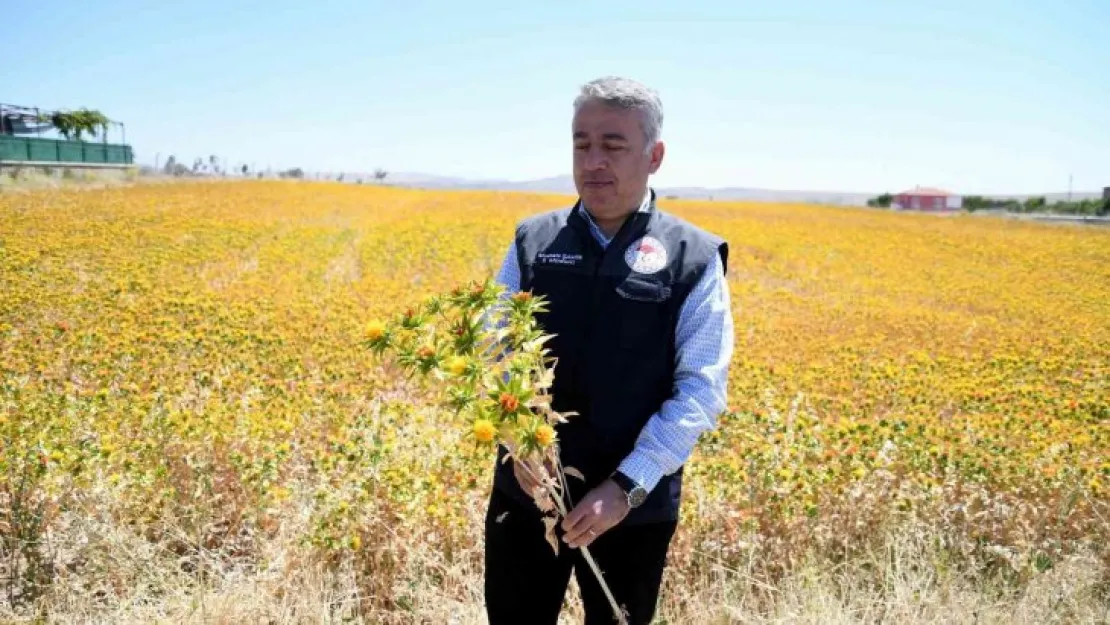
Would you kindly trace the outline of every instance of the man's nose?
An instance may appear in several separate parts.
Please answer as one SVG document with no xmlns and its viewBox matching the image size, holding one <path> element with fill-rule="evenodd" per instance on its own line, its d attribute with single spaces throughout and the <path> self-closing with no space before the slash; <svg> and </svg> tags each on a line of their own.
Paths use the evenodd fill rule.
<svg viewBox="0 0 1110 625">
<path fill-rule="evenodd" d="M 607 168 L 608 164 L 608 160 L 603 151 L 597 148 L 591 147 L 587 152 L 585 160 L 585 167 L 589 170 L 597 170 Z"/>
</svg>

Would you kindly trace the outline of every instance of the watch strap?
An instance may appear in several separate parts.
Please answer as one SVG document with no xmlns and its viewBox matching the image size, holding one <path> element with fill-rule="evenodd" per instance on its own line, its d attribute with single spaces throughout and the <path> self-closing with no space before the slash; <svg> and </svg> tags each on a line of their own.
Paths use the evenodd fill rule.
<svg viewBox="0 0 1110 625">
<path fill-rule="evenodd" d="M 633 490 L 639 486 L 636 482 L 629 477 L 618 470 L 612 474 L 611 478 L 625 493 L 627 495 L 631 494 Z"/>
<path fill-rule="evenodd" d="M 647 491 L 640 485 L 632 479 L 618 470 L 611 475 L 611 479 L 621 488 L 625 495 L 630 508 L 635 508 L 642 504 L 647 496 Z"/>
</svg>

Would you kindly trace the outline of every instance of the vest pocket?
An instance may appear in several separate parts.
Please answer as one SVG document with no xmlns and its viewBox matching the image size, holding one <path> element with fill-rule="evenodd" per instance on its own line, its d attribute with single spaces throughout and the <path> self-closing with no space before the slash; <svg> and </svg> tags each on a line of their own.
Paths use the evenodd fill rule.
<svg viewBox="0 0 1110 625">
<path fill-rule="evenodd" d="M 660 283 L 629 278 L 616 287 L 616 291 L 622 298 L 633 301 L 654 303 L 663 302 L 670 298 L 671 292 L 670 286 Z"/>
<path fill-rule="evenodd" d="M 623 349 L 633 352 L 650 352 L 666 344 L 668 339 L 665 334 L 668 327 L 667 318 L 672 289 L 666 284 L 636 279 L 628 279 L 617 286 L 615 290 L 619 297 L 619 306 L 617 312 L 620 319 L 620 344 Z"/>
</svg>

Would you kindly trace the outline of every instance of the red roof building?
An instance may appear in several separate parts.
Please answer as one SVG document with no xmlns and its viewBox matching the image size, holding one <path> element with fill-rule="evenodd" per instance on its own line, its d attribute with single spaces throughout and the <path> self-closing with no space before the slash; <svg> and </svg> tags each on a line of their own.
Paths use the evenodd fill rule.
<svg viewBox="0 0 1110 625">
<path fill-rule="evenodd" d="M 915 189 L 904 191 L 895 195 L 892 204 L 896 209 L 911 210 L 934 211 L 959 210 L 962 206 L 962 197 L 951 192 L 936 188 L 916 187 Z"/>
</svg>

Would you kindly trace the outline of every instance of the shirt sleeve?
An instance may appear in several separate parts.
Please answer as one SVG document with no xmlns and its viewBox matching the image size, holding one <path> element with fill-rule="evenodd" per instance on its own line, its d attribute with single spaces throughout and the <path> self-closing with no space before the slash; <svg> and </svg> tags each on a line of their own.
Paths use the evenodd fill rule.
<svg viewBox="0 0 1110 625">
<path fill-rule="evenodd" d="M 623 459 L 618 469 L 648 491 L 652 491 L 663 476 L 674 473 L 687 461 L 699 436 L 716 427 L 718 417 L 727 409 L 727 374 L 733 350 L 734 327 L 731 314 L 729 290 L 719 255 L 714 255 L 714 261 L 691 291 L 680 312 L 676 330 L 676 367 L 674 393 L 648 421 L 642 429 L 632 452 Z"/>
<path fill-rule="evenodd" d="M 517 247 L 515 240 L 509 245 L 500 268 L 495 278 L 495 282 L 503 286 L 505 290 L 501 293 L 500 303 L 502 307 L 509 297 L 520 290 L 520 268 L 517 257 Z M 487 331 L 491 329 L 491 318 L 488 311 L 481 316 L 481 324 Z M 501 316 L 497 329 L 505 326 L 507 320 Z M 508 379 L 508 371 L 503 379 Z M 497 318 L 496 312 L 493 318 Z"/>
<path fill-rule="evenodd" d="M 513 293 L 519 291 L 520 283 L 520 269 L 517 258 L 516 242 L 514 240 L 509 246 L 498 273 L 495 279 L 497 283 L 502 284 L 505 288 L 507 293 Z"/>
</svg>

